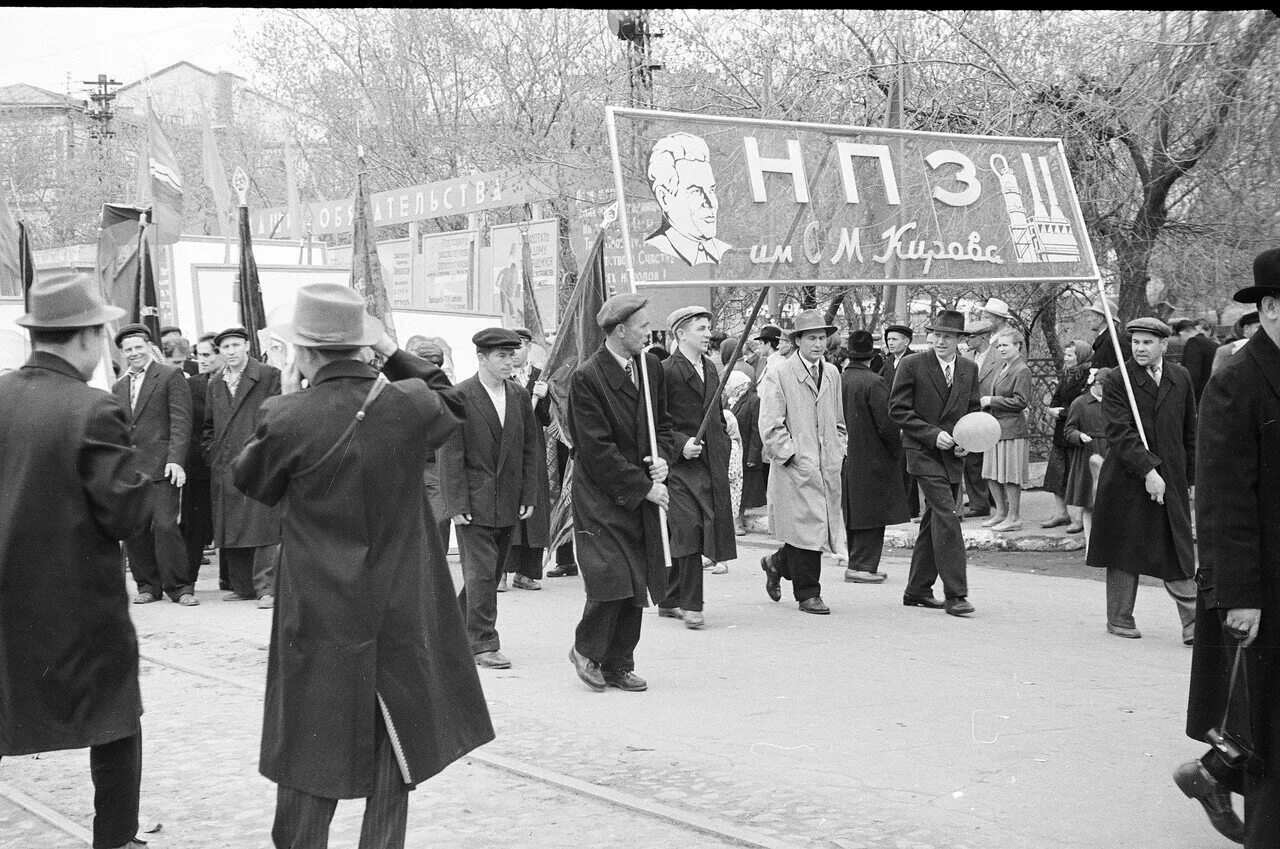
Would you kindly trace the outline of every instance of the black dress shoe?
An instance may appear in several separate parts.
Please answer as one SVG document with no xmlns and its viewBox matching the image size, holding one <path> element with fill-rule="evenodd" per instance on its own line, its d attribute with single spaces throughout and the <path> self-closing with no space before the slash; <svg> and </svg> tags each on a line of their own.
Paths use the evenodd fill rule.
<svg viewBox="0 0 1280 849">
<path fill-rule="evenodd" d="M 814 614 L 826 615 L 830 613 L 830 609 L 825 604 L 819 596 L 814 597 L 799 602 L 799 609 L 804 612 Z"/>
<path fill-rule="evenodd" d="M 947 598 L 944 603 L 945 611 L 949 615 L 960 616 L 967 615 L 975 612 L 974 606 L 961 596 L 956 598 Z"/>
<path fill-rule="evenodd" d="M 639 692 L 647 690 L 647 682 L 630 671 L 625 672 L 612 672 L 602 673 L 606 685 L 630 692 Z"/>
<path fill-rule="evenodd" d="M 983 517 L 990 516 L 990 510 L 977 510 L 969 509 L 961 516 L 964 519 Z"/>
<path fill-rule="evenodd" d="M 579 678 L 589 687 L 597 691 L 604 691 L 606 687 L 606 682 L 598 664 L 577 652 L 576 647 L 572 647 L 569 658 L 573 664 Z"/>
<path fill-rule="evenodd" d="M 904 606 L 918 606 L 933 609 L 941 609 L 945 607 L 945 603 L 931 596 L 921 596 L 904 594 L 903 599 Z"/>
<path fill-rule="evenodd" d="M 545 573 L 545 577 L 553 577 L 576 576 L 579 574 L 578 567 L 574 564 L 557 564 L 553 569 L 549 570 Z"/>
<path fill-rule="evenodd" d="M 774 602 L 780 601 L 781 595 L 780 580 L 780 576 L 776 570 L 772 566 L 769 561 L 769 557 L 761 557 L 761 568 L 766 574 L 766 583 L 765 587 L 768 595 Z"/>
<path fill-rule="evenodd" d="M 1243 822 L 1233 809 L 1229 791 L 1207 771 L 1199 760 L 1192 760 L 1181 765 L 1174 772 L 1174 781 L 1185 795 L 1201 803 L 1213 827 L 1225 837 L 1237 843 L 1243 843 L 1245 834 Z"/>
</svg>

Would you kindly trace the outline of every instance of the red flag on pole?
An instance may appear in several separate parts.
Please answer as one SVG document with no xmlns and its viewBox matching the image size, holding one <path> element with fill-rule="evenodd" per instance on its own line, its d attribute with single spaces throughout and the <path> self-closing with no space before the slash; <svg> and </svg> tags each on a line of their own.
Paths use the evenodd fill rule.
<svg viewBox="0 0 1280 849">
<path fill-rule="evenodd" d="M 140 193 L 144 194 L 152 209 L 151 221 L 155 228 L 154 240 L 156 244 L 172 244 L 178 241 L 182 225 L 183 207 L 183 182 L 176 158 L 149 101 L 147 107 L 148 124 L 147 179 L 145 187 L 140 186 Z"/>
<path fill-rule="evenodd" d="M 372 217 L 369 197 L 365 180 L 365 162 L 360 156 L 357 177 L 357 187 L 354 205 L 351 269 L 351 286 L 365 298 L 367 312 L 381 321 L 390 337 L 395 341 L 396 337 L 388 294 L 382 279 L 380 262 L 371 222 Z"/>
<path fill-rule="evenodd" d="M 232 197 L 210 116 L 202 104 L 203 121 L 202 136 L 202 179 L 213 195 L 217 215 L 218 227 L 216 235 L 230 236 L 232 212 Z"/>
</svg>

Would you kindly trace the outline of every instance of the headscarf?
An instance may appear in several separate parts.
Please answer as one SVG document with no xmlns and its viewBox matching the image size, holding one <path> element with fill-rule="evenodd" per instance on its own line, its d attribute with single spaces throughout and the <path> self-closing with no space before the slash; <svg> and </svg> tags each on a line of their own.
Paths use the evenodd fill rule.
<svg viewBox="0 0 1280 849">
<path fill-rule="evenodd" d="M 725 382 L 724 394 L 727 402 L 730 406 L 734 405 L 745 393 L 751 384 L 751 380 L 747 375 L 740 371 L 734 370 L 728 376 Z"/>
<path fill-rule="evenodd" d="M 1071 342 L 1071 346 L 1075 352 L 1077 360 L 1077 367 L 1085 366 L 1092 359 L 1093 350 L 1091 344 L 1083 340 L 1076 339 Z"/>
</svg>

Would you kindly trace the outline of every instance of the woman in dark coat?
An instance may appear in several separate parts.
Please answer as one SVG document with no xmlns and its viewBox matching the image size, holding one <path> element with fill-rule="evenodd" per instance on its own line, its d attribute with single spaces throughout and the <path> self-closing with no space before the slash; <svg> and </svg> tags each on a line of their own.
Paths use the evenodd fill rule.
<svg viewBox="0 0 1280 849">
<path fill-rule="evenodd" d="M 758 426 L 759 398 L 752 381 L 749 377 L 745 387 L 737 397 L 728 399 L 732 413 L 737 420 L 742 441 L 742 491 L 739 514 L 737 520 L 739 525 L 743 524 L 746 510 L 766 506 L 767 476 L 768 465 L 762 462 L 762 444 Z"/>
<path fill-rule="evenodd" d="M 849 337 L 849 365 L 842 375 L 842 400 L 848 437 L 848 446 L 843 469 L 843 512 L 848 541 L 849 559 L 845 579 L 850 582 L 882 583 L 886 576 L 878 571 L 886 526 L 908 521 L 905 491 L 899 471 L 899 458 L 902 452 L 901 431 L 888 416 L 888 389 L 882 377 L 870 369 L 868 362 L 874 354 L 871 333 L 859 330 Z"/>
<path fill-rule="evenodd" d="M 1064 428 L 1069 409 L 1076 398 L 1086 394 L 1090 370 L 1088 364 L 1092 356 L 1092 347 L 1084 340 L 1075 340 L 1064 351 L 1063 371 L 1054 392 L 1046 398 L 1047 412 L 1053 423 L 1052 449 L 1049 456 L 1042 488 L 1054 495 L 1057 513 L 1041 525 L 1044 529 L 1067 525 L 1067 533 L 1079 533 L 1084 529 L 1078 509 L 1073 515 L 1069 509 L 1070 503 L 1066 499 L 1070 447 L 1064 435 Z"/>
<path fill-rule="evenodd" d="M 1087 535 L 1092 523 L 1094 484 L 1094 464 L 1099 462 L 1091 458 L 1098 457 L 1105 459 L 1107 453 L 1106 420 L 1102 405 L 1102 387 L 1113 370 L 1103 368 L 1088 376 L 1089 391 L 1073 401 L 1064 426 L 1064 439 L 1068 445 L 1068 468 L 1065 498 L 1067 504 L 1081 509 L 1082 524 Z"/>
</svg>

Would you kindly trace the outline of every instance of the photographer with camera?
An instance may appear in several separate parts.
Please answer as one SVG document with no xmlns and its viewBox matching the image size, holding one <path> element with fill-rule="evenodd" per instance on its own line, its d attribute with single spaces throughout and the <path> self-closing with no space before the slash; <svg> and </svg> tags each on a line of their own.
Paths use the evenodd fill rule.
<svg viewBox="0 0 1280 849">
<path fill-rule="evenodd" d="M 1262 327 L 1228 365 L 1213 375 L 1203 393 L 1200 407 L 1196 511 L 1199 565 L 1196 581 L 1199 586 L 1186 734 L 1211 746 L 1202 758 L 1179 766 L 1173 777 L 1185 794 L 1201 803 L 1217 831 L 1251 849 L 1280 846 L 1280 669 L 1280 521 L 1280 489 L 1275 482 L 1280 456 L 1280 248 L 1261 253 L 1254 261 L 1255 285 L 1236 292 L 1235 301 L 1257 304 Z M 1242 824 L 1231 807 L 1231 792 L 1244 795 L 1245 818 Z"/>
</svg>

